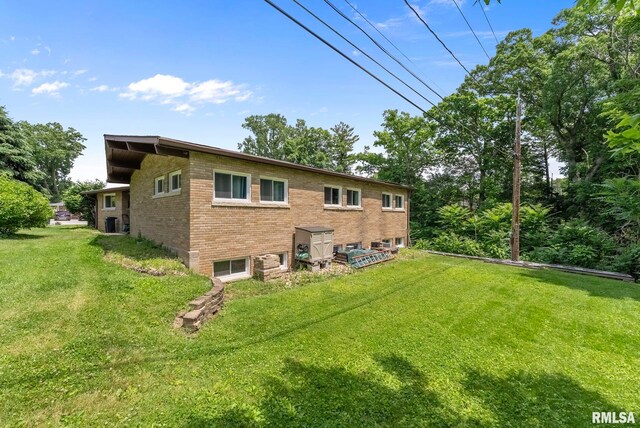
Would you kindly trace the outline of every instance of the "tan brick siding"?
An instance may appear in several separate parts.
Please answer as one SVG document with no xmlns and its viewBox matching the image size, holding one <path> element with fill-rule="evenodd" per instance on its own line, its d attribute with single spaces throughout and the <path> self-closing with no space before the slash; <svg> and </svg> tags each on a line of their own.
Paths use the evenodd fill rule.
<svg viewBox="0 0 640 428">
<path fill-rule="evenodd" d="M 184 158 L 154 155 L 146 155 L 142 163 L 141 169 L 134 172 L 131 178 L 130 188 L 131 210 L 131 237 L 142 236 L 166 247 L 187 261 L 189 248 L 189 160 Z M 155 178 L 162 175 L 165 177 L 165 191 L 168 191 L 170 173 L 181 169 L 182 176 L 181 191 L 173 193 L 167 193 L 163 196 L 158 197 L 154 195 Z"/>
<path fill-rule="evenodd" d="M 302 225 L 318 225 L 334 227 L 334 245 L 361 241 L 364 247 L 368 247 L 372 241 L 402 237 L 407 241 L 407 190 L 397 187 L 304 171 L 201 153 L 191 152 L 189 161 L 190 211 L 190 249 L 199 253 L 198 270 L 204 274 L 212 275 L 212 261 L 237 258 L 272 253 L 288 252 L 290 267 L 292 259 L 294 227 Z M 251 174 L 251 203 L 228 206 L 213 203 L 213 172 L 217 169 Z M 288 179 L 288 207 L 267 206 L 260 203 L 260 176 Z M 346 207 L 347 187 L 361 189 L 361 209 L 328 209 L 324 207 L 324 184 L 342 186 L 342 206 Z M 404 195 L 405 210 L 382 211 L 381 192 Z M 152 174 L 147 177 L 149 184 L 153 182 Z"/>
<path fill-rule="evenodd" d="M 123 214 L 129 214 L 130 210 L 128 204 L 128 192 L 118 191 L 111 191 L 107 190 L 96 194 L 96 225 L 97 229 L 103 232 L 105 231 L 105 219 L 108 217 L 117 217 L 116 226 L 116 232 L 121 232 L 123 224 Z M 104 195 L 108 194 L 115 194 L 116 201 L 116 205 L 115 209 L 104 209 Z"/>
</svg>

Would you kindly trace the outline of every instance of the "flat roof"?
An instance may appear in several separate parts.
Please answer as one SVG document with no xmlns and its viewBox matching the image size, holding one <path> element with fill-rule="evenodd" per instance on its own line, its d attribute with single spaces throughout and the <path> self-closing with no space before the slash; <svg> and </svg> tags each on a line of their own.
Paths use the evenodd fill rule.
<svg viewBox="0 0 640 428">
<path fill-rule="evenodd" d="M 333 232 L 334 230 L 333 228 L 324 226 L 299 226 L 294 228 L 297 229 L 305 231 L 312 233 L 323 232 Z"/>
<path fill-rule="evenodd" d="M 112 135 L 104 134 L 107 169 L 107 182 L 129 184 L 133 171 L 140 168 L 141 162 L 147 154 L 152 154 L 183 157 L 188 158 L 191 151 L 211 154 L 232 158 L 273 165 L 332 176 L 397 187 L 409 190 L 413 187 L 376 179 L 332 171 L 320 168 L 248 154 L 236 151 L 225 149 L 157 136 Z"/>
</svg>

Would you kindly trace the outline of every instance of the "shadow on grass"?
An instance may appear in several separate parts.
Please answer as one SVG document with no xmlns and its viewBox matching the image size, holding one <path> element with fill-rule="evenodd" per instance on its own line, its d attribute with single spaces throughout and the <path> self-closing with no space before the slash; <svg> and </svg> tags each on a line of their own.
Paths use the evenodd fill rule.
<svg viewBox="0 0 640 428">
<path fill-rule="evenodd" d="M 470 396 L 479 399 L 487 412 L 480 420 L 466 412 L 462 414 L 448 406 L 443 398 L 429 388 L 429 378 L 405 359 L 396 355 L 375 358 L 377 363 L 393 381 L 383 381 L 382 377 L 368 372 L 354 373 L 341 367 L 321 367 L 286 358 L 279 376 L 266 379 L 264 383 L 266 395 L 256 408 L 238 406 L 216 417 L 206 417 L 194 412 L 185 422 L 185 427 L 226 426 L 242 427 L 273 426 L 301 427 L 314 426 L 358 427 L 365 426 L 431 426 L 438 427 L 461 426 L 512 426 L 516 427 L 564 426 L 569 427 L 590 425 L 592 411 L 621 411 L 598 393 L 587 390 L 570 378 L 560 374 L 540 374 L 516 373 L 500 379 L 472 369 L 466 372 L 463 388 Z"/>
<path fill-rule="evenodd" d="M 153 259 L 175 259 L 175 257 L 159 246 L 148 240 L 142 239 L 136 239 L 128 235 L 99 235 L 94 238 L 90 244 L 101 248 L 106 252 L 111 252 L 138 261 Z"/>
<path fill-rule="evenodd" d="M 522 269 L 520 273 L 523 276 L 544 283 L 557 285 L 573 289 L 587 292 L 590 296 L 611 298 L 614 299 L 632 299 L 640 302 L 640 284 L 601 278 L 584 275 L 566 273 L 545 269 L 538 270 Z"/>
<path fill-rule="evenodd" d="M 18 234 L 8 235 L 0 235 L 0 240 L 26 240 L 41 239 L 47 237 L 44 235 L 36 235 L 24 233 L 16 233 Z"/>
</svg>

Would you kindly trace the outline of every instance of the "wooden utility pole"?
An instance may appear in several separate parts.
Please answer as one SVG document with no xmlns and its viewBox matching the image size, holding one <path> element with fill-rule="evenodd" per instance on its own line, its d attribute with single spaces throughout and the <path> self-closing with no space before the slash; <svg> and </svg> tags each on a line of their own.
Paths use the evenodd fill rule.
<svg viewBox="0 0 640 428">
<path fill-rule="evenodd" d="M 512 222 L 511 245 L 511 261 L 519 261 L 520 253 L 520 198 L 521 176 L 521 108 L 520 91 L 518 91 L 516 115 L 516 124 L 514 148 L 513 171 L 513 186 L 512 209 Z"/>
</svg>

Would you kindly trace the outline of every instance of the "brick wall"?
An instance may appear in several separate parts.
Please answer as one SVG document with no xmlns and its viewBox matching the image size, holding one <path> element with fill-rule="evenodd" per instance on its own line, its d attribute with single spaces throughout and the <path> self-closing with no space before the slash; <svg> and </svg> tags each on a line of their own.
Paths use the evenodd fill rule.
<svg viewBox="0 0 640 428">
<path fill-rule="evenodd" d="M 189 160 L 184 158 L 154 155 L 150 154 L 146 156 L 142 163 L 141 168 L 133 173 L 130 184 L 131 216 L 131 236 L 136 237 L 140 235 L 162 245 L 175 253 L 190 266 L 189 255 Z M 181 190 L 177 192 L 168 192 L 169 174 L 177 170 L 181 170 L 182 174 Z M 160 196 L 154 196 L 155 178 L 162 175 L 165 177 L 165 194 Z"/>
<path fill-rule="evenodd" d="M 106 190 L 105 192 L 97 193 L 96 196 L 96 203 L 97 207 L 96 214 L 96 223 L 97 229 L 103 232 L 105 231 L 105 219 L 108 217 L 117 217 L 116 226 L 116 232 L 121 232 L 123 223 L 123 214 L 129 214 L 130 210 L 127 205 L 128 199 L 128 192 L 118 191 L 113 191 L 113 192 Z M 109 194 L 115 194 L 116 204 L 115 209 L 104 209 L 104 196 Z"/>
<path fill-rule="evenodd" d="M 361 242 L 367 248 L 372 241 L 402 237 L 407 241 L 407 190 L 397 187 L 304 171 L 201 153 L 191 152 L 189 161 L 191 206 L 189 214 L 190 227 L 190 250 L 198 256 L 192 267 L 204 274 L 212 275 L 212 261 L 255 256 L 267 253 L 288 252 L 290 267 L 292 262 L 294 226 L 302 225 L 318 225 L 334 227 L 334 245 Z M 251 174 L 251 203 L 237 203 L 232 205 L 213 203 L 213 173 L 215 169 Z M 260 176 L 288 180 L 288 205 L 283 206 L 260 204 Z M 342 187 L 342 209 L 329 209 L 324 207 L 324 184 Z M 405 210 L 382 210 L 381 193 L 403 194 Z M 346 209 L 346 187 L 361 189 L 361 209 Z"/>
</svg>

